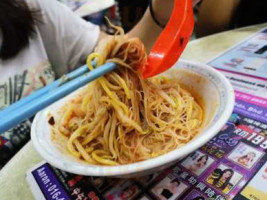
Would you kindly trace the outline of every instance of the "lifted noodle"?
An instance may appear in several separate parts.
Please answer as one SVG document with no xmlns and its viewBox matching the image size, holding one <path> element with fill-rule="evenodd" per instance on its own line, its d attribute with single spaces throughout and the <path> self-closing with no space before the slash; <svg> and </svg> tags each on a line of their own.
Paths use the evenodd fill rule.
<svg viewBox="0 0 267 200">
<path fill-rule="evenodd" d="M 202 109 L 195 100 L 190 93 L 180 87 L 177 81 L 163 76 L 158 77 L 147 80 L 143 80 L 140 76 L 137 70 L 140 66 L 144 66 L 147 60 L 144 46 L 138 38 L 129 38 L 124 33 L 122 28 L 111 25 L 117 31 L 114 36 L 100 42 L 94 53 L 88 56 L 87 63 L 88 67 L 93 71 L 92 61 L 95 60 L 98 67 L 106 62 L 116 62 L 120 67 L 116 70 L 102 77 L 91 83 L 83 90 L 81 94 L 62 108 L 61 112 L 64 113 L 61 121 L 57 121 L 54 126 L 55 132 L 64 134 L 69 138 L 67 146 L 69 152 L 74 156 L 82 159 L 90 164 L 115 165 L 137 162 L 161 155 L 181 146 L 189 142 L 200 130 L 203 118 Z"/>
</svg>

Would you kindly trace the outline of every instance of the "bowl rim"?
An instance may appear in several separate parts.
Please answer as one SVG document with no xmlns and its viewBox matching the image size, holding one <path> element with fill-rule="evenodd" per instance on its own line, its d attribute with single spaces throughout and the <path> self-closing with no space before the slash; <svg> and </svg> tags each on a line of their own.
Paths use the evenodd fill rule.
<svg viewBox="0 0 267 200">
<path fill-rule="evenodd" d="M 35 117 L 32 124 L 31 133 L 31 138 L 33 142 L 33 145 L 37 152 L 49 163 L 53 166 L 65 171 L 72 173 L 89 176 L 120 176 L 133 174 L 142 172 L 158 168 L 169 163 L 174 162 L 196 150 L 206 143 L 216 135 L 225 124 L 229 118 L 232 113 L 234 106 L 235 98 L 234 94 L 234 90 L 228 79 L 220 72 L 208 65 L 204 63 L 197 62 L 180 59 L 179 63 L 186 65 L 193 65 L 202 68 L 207 68 L 206 70 L 210 72 L 220 80 L 225 87 L 227 96 L 225 104 L 225 108 L 222 112 L 219 119 L 206 130 L 204 135 L 199 138 L 190 141 L 190 145 L 185 145 L 160 156 L 146 160 L 134 163 L 122 165 L 114 166 L 107 166 L 93 165 L 75 162 L 69 160 L 63 159 L 61 160 L 55 159 L 48 154 L 45 149 L 41 148 L 40 141 L 41 139 L 37 137 L 39 134 L 35 134 L 36 126 L 36 122 L 44 113 L 46 109 L 38 113 Z M 178 63 L 174 64 L 177 65 Z"/>
</svg>

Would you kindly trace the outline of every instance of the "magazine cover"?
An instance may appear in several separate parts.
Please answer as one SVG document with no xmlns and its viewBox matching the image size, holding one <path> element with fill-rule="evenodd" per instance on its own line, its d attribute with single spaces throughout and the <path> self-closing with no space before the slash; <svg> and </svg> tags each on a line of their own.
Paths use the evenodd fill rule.
<svg viewBox="0 0 267 200">
<path fill-rule="evenodd" d="M 235 89 L 236 102 L 234 110 L 229 120 L 217 135 L 206 144 L 171 167 L 163 171 L 143 177 L 139 177 L 134 179 L 119 179 L 99 177 L 91 177 L 81 176 L 64 172 L 51 166 L 47 163 L 43 162 L 28 171 L 27 178 L 33 193 L 36 199 L 49 199 L 64 200 L 68 199 L 83 200 L 91 199 L 124 200 L 150 200 L 154 199 L 159 200 L 173 200 L 177 199 L 192 200 L 224 200 L 228 199 L 241 200 L 267 200 L 267 194 L 267 114 L 267 82 L 262 75 L 267 68 L 267 59 L 261 66 L 261 72 L 250 77 L 223 69 L 223 72 L 232 83 Z M 217 63 L 217 60 L 226 61 L 235 48 L 232 48 L 220 56 L 209 63 Z M 267 31 L 263 30 L 248 39 L 253 42 L 255 37 L 267 35 Z M 236 46 L 239 47 L 247 43 L 247 40 Z M 246 57 L 245 53 L 241 58 Z M 215 67 L 219 69 L 221 65 Z"/>
</svg>

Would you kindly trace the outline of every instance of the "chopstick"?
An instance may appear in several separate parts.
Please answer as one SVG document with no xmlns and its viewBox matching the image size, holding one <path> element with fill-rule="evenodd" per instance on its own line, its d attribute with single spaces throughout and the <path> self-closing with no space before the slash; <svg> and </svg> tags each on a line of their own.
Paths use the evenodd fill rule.
<svg viewBox="0 0 267 200">
<path fill-rule="evenodd" d="M 0 113 L 0 118 L 4 116 L 7 116 L 12 111 L 17 109 L 25 104 L 29 103 L 29 102 L 41 97 L 41 96 L 46 94 L 48 92 L 60 86 L 63 82 L 62 78 L 61 78 L 42 88 L 36 91 L 30 95 L 25 97 L 9 106 L 2 111 Z M 88 67 L 85 65 L 64 76 L 67 80 L 71 80 L 76 78 L 89 71 Z"/>
<path fill-rule="evenodd" d="M 18 124 L 23 121 L 33 116 L 38 112 L 58 100 L 66 96 L 72 92 L 92 81 L 115 69 L 116 65 L 113 63 L 107 63 L 89 72 L 87 66 L 83 66 L 72 72 L 68 74 L 64 80 L 60 79 L 39 90 L 17 102 L 8 107 L 0 112 L 0 134 L 10 129 Z"/>
</svg>

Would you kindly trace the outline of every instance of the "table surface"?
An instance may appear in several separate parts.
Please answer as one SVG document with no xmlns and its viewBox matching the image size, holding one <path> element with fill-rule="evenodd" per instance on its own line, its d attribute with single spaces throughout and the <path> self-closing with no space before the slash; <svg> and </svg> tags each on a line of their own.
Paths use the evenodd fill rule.
<svg viewBox="0 0 267 200">
<path fill-rule="evenodd" d="M 94 14 L 98 12 L 102 11 L 114 5 L 115 3 L 115 1 L 113 0 L 91 0 L 80 6 L 77 10 L 73 11 L 81 17 L 90 16 L 88 15 Z"/>
<path fill-rule="evenodd" d="M 0 194 L 1 200 L 29 200 L 34 199 L 27 182 L 25 178 L 26 171 L 38 163 L 43 160 L 35 150 L 33 147 L 31 140 L 30 142 L 26 144 L 0 172 Z M 198 39 L 190 42 L 182 56 L 183 59 L 193 60 L 195 61 L 204 62 L 204 63 L 218 55 L 232 46 L 237 43 L 248 37 L 257 31 L 265 27 L 267 27 L 267 23 L 263 24 L 225 32 Z"/>
</svg>

